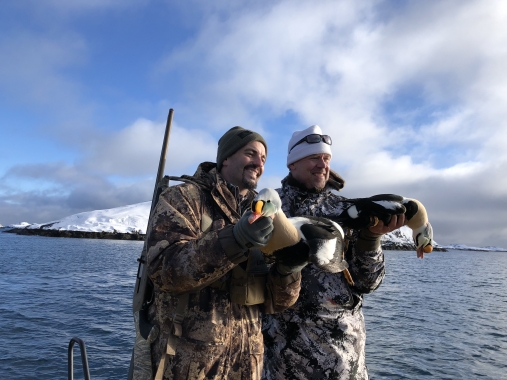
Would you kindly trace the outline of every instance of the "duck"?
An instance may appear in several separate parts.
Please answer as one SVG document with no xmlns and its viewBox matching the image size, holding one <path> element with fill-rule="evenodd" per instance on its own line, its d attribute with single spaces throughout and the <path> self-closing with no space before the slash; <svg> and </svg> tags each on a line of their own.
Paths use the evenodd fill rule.
<svg viewBox="0 0 507 380">
<path fill-rule="evenodd" d="M 332 219 L 347 227 L 355 229 L 365 228 L 377 225 L 380 219 L 386 225 L 390 222 L 392 215 L 405 214 L 406 220 L 405 224 L 412 230 L 412 236 L 416 249 L 417 257 L 423 258 L 425 253 L 429 253 L 433 251 L 433 230 L 428 218 L 427 210 L 422 203 L 416 199 L 393 194 L 380 194 L 367 198 L 347 199 L 343 201 L 353 203 L 339 215 Z"/>
<path fill-rule="evenodd" d="M 429 221 L 427 212 L 425 207 L 419 200 L 411 198 L 405 198 L 402 202 L 406 209 L 405 215 L 407 220 L 406 224 L 412 231 L 413 240 L 416 247 L 417 257 L 420 258 L 424 258 L 424 253 L 431 253 L 433 250 L 433 229 Z"/>
<path fill-rule="evenodd" d="M 344 272 L 351 279 L 347 263 L 344 259 L 344 233 L 342 227 L 337 223 L 327 218 L 308 216 L 287 218 L 282 209 L 282 202 L 276 190 L 269 188 L 263 188 L 252 201 L 251 209 L 252 213 L 249 218 L 250 224 L 261 217 L 273 217 L 273 233 L 266 246 L 259 248 L 267 256 L 274 255 L 275 251 L 292 246 L 303 240 L 310 246 L 310 261 L 325 271 L 333 273 Z"/>
</svg>

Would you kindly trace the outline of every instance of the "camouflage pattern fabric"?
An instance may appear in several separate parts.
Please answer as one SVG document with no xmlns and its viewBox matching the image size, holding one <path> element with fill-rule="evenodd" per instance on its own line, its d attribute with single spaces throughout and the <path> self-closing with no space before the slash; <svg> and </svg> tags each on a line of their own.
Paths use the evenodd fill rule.
<svg viewBox="0 0 507 380">
<path fill-rule="evenodd" d="M 142 337 L 140 332 L 139 325 L 139 311 L 134 313 L 134 321 L 136 332 L 136 338 L 134 347 L 133 370 L 133 380 L 151 380 L 153 379 L 151 358 L 150 343 Z"/>
<path fill-rule="evenodd" d="M 345 279 L 343 273 L 326 273 L 310 263 L 302 272 L 302 287 L 299 299 L 293 307 L 275 315 L 263 316 L 263 329 L 265 348 L 263 379 L 368 379 L 365 357 L 365 326 L 362 310 L 363 294 L 374 291 L 380 284 L 384 276 L 384 258 L 380 247 L 375 251 L 366 252 L 356 250 L 357 232 L 354 231 L 346 256 L 355 286 L 350 286 Z M 277 189 L 283 202 L 283 210 L 288 217 L 308 215 L 327 217 L 337 215 L 349 206 L 345 198 L 331 192 L 331 185 L 322 192 L 309 192 L 299 187 L 289 174 L 282 182 L 282 189 Z"/>
<path fill-rule="evenodd" d="M 187 310 L 182 324 L 182 336 L 179 340 L 175 356 L 166 356 L 164 379 L 259 379 L 262 371 L 263 353 L 263 339 L 261 329 L 261 312 L 269 313 L 283 310 L 293 304 L 299 295 L 301 274 L 297 273 L 282 278 L 272 269 L 267 276 L 264 304 L 249 306 L 235 304 L 230 301 L 229 284 L 232 269 L 239 265 L 245 266 L 248 257 L 234 239 L 231 228 L 255 195 L 253 191 L 242 201 L 235 193 L 235 188 L 227 185 L 215 169 L 216 165 L 211 163 L 202 163 L 193 177 L 181 177 L 192 182 L 170 187 L 163 192 L 154 210 L 154 217 L 150 220 L 151 231 L 148 237 L 148 273 L 155 286 L 153 303 L 148 310 L 148 320 L 161 330 L 151 346 L 152 372 L 156 373 L 159 362 L 166 351 L 166 343 L 170 333 L 171 319 L 177 308 L 178 294 L 190 293 Z M 203 233 L 200 229 L 200 221 L 205 213 L 212 219 L 211 229 Z"/>
</svg>

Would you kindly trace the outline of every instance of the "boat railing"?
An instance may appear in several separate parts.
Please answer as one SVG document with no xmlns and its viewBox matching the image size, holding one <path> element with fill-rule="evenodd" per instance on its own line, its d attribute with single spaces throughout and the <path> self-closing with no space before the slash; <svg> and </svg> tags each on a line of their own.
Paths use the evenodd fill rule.
<svg viewBox="0 0 507 380">
<path fill-rule="evenodd" d="M 68 380 L 74 380 L 73 352 L 74 344 L 77 342 L 80 348 L 81 358 L 84 376 L 85 380 L 90 380 L 90 376 L 87 356 L 86 349 L 84 341 L 77 337 L 73 337 L 69 342 L 68 353 Z"/>
</svg>

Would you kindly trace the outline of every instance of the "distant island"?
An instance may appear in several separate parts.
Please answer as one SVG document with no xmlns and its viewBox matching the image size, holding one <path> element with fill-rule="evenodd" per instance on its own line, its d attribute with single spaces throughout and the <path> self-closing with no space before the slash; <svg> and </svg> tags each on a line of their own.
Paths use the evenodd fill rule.
<svg viewBox="0 0 507 380">
<path fill-rule="evenodd" d="M 143 241 L 145 238 L 145 234 L 135 233 L 110 232 L 102 231 L 98 232 L 88 231 L 60 230 L 48 229 L 38 229 L 18 228 L 0 227 L 4 232 L 11 233 L 15 233 L 19 235 L 29 235 L 53 237 L 78 238 L 101 239 L 124 240 L 138 240 Z"/>
<path fill-rule="evenodd" d="M 142 203 L 109 209 L 86 212 L 75 214 L 56 221 L 40 224 L 35 224 L 25 223 L 11 225 L 3 228 L 3 232 L 9 232 L 24 235 L 33 235 L 55 237 L 82 238 L 104 239 L 127 240 L 144 240 L 150 210 L 151 202 L 142 202 Z"/>
<path fill-rule="evenodd" d="M 0 225 L 1 232 L 15 233 L 21 235 L 32 235 L 56 237 L 105 239 L 144 241 L 151 203 L 150 201 L 142 203 L 103 210 L 90 211 L 69 216 L 60 220 L 41 224 L 22 223 L 5 226 Z M 405 226 L 399 229 L 384 235 L 381 240 L 382 248 L 386 250 L 414 251 L 415 247 L 412 237 L 412 230 Z M 462 244 L 440 245 L 435 242 L 434 251 L 460 250 L 477 251 L 490 251 L 507 252 L 507 249 L 496 247 L 470 247 Z"/>
</svg>

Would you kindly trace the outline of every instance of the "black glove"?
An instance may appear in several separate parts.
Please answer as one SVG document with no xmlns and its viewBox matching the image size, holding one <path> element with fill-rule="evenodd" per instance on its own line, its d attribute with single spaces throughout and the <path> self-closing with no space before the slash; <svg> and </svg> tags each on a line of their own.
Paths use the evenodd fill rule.
<svg viewBox="0 0 507 380">
<path fill-rule="evenodd" d="M 275 257 L 277 268 L 277 270 L 280 274 L 285 275 L 295 272 L 300 271 L 308 264 L 310 249 L 308 245 L 304 240 L 300 240 L 297 244 L 277 250 L 273 254 Z"/>
<path fill-rule="evenodd" d="M 261 247 L 266 245 L 270 238 L 273 230 L 273 219 L 269 217 L 261 217 L 251 224 L 249 223 L 248 218 L 253 213 L 249 209 L 233 227 L 233 234 L 238 244 L 245 250 L 255 247 Z"/>
<path fill-rule="evenodd" d="M 406 213 L 406 208 L 402 203 L 404 198 L 400 196 L 392 194 L 381 194 L 367 198 L 347 199 L 346 202 L 352 205 L 342 212 L 339 216 L 332 219 L 349 228 L 356 229 L 366 228 L 375 225 L 375 217 L 382 221 L 384 225 L 388 225 L 393 215 L 398 215 Z"/>
</svg>

